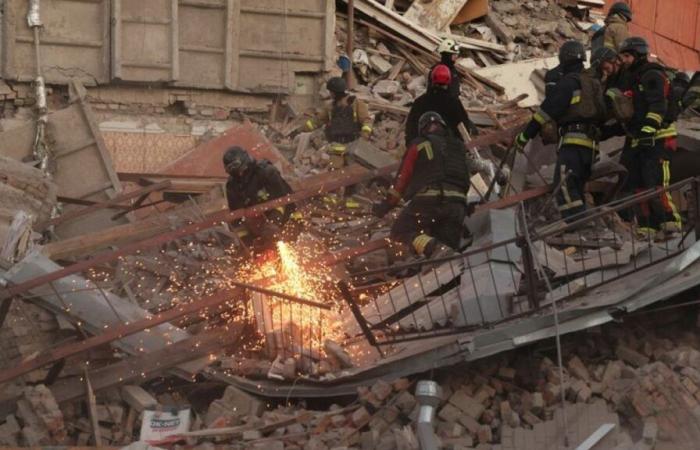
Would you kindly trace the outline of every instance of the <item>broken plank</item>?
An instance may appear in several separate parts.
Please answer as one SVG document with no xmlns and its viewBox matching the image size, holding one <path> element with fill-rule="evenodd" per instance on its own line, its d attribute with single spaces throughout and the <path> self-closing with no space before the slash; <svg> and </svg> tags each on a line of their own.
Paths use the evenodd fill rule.
<svg viewBox="0 0 700 450">
<path fill-rule="evenodd" d="M 439 31 L 443 30 L 449 26 L 467 2 L 467 0 L 444 0 L 430 2 L 414 1 L 402 17 L 421 26 L 431 30 Z"/>
<path fill-rule="evenodd" d="M 83 374 L 84 392 L 87 398 L 88 412 L 93 435 L 94 443 L 96 447 L 102 447 L 102 441 L 100 431 L 100 427 L 98 422 L 96 400 L 88 372 L 87 368 L 83 368 Z"/>
<path fill-rule="evenodd" d="M 491 14 L 487 14 L 484 20 L 486 24 L 500 40 L 506 44 L 509 44 L 513 42 L 513 39 L 510 32 L 506 26 L 495 16 Z"/>
<path fill-rule="evenodd" d="M 159 375 L 164 371 L 185 362 L 192 361 L 216 352 L 225 346 L 235 345 L 244 327 L 240 323 L 209 330 L 185 340 L 176 342 L 160 350 L 129 357 L 123 361 L 91 371 L 90 376 L 92 387 L 96 391 L 136 381 L 143 382 Z M 56 383 L 51 389 L 58 403 L 73 401 L 80 398 L 83 394 L 80 388 L 80 382 L 76 379 L 69 379 Z M 144 390 L 137 386 L 125 386 L 122 392 L 122 396 L 127 403 L 137 411 L 141 412 L 148 407 L 158 403 L 147 393 L 145 398 L 137 393 Z"/>
<path fill-rule="evenodd" d="M 61 359 L 69 357 L 109 343 L 171 321 L 205 309 L 212 309 L 218 307 L 227 301 L 240 295 L 241 291 L 237 289 L 222 291 L 194 302 L 164 312 L 145 319 L 138 320 L 127 324 L 115 326 L 100 334 L 75 343 L 64 345 L 47 351 L 25 360 L 20 364 L 0 372 L 0 383 L 6 382 Z"/>
<path fill-rule="evenodd" d="M 164 180 L 146 187 L 142 188 L 119 195 L 107 201 L 101 202 L 94 202 L 86 208 L 74 210 L 50 220 L 39 224 L 35 226 L 36 231 L 42 231 L 51 226 L 56 226 L 102 209 L 114 206 L 128 200 L 158 191 L 166 189 L 172 185 L 171 180 Z"/>
<path fill-rule="evenodd" d="M 300 181 L 292 186 L 293 188 L 304 187 L 304 189 L 289 195 L 248 208 L 228 212 L 224 198 L 201 205 L 202 213 L 206 218 L 171 232 L 170 216 L 174 213 L 163 214 L 131 224 L 127 224 L 48 244 L 43 249 L 44 254 L 55 260 L 81 256 L 105 247 L 125 244 L 120 250 L 93 257 L 92 261 L 107 257 L 110 262 L 122 256 L 158 246 L 179 238 L 212 228 L 220 226 L 222 222 L 229 222 L 245 217 L 252 217 L 270 209 L 311 198 L 324 193 L 372 179 L 392 172 L 398 167 L 398 163 L 391 166 L 372 171 L 358 165 L 351 165 L 341 171 L 320 174 Z M 142 242 L 132 242 L 142 238 Z"/>
<path fill-rule="evenodd" d="M 354 0 L 354 9 L 377 21 L 393 33 L 398 35 L 408 40 L 428 52 L 434 52 L 439 42 L 439 38 L 424 28 L 417 25 L 406 19 L 397 13 L 375 2 L 366 0 Z M 347 4 L 348 0 L 341 0 Z"/>
<path fill-rule="evenodd" d="M 506 54 L 507 52 L 506 46 L 500 44 L 494 43 L 479 39 L 471 38 L 464 36 L 447 33 L 440 33 L 440 37 L 452 39 L 465 48 L 473 50 L 484 50 L 502 54 Z"/>
</svg>

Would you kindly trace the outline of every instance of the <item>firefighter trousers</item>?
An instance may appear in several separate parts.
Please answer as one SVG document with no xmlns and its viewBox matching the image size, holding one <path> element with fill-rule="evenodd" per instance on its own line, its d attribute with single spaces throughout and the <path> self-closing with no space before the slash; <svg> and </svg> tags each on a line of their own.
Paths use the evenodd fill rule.
<svg viewBox="0 0 700 450">
<path fill-rule="evenodd" d="M 559 150 L 555 169 L 553 182 L 555 187 L 559 186 L 561 180 L 565 180 L 561 185 L 556 194 L 557 205 L 562 218 L 568 221 L 569 219 L 576 220 L 571 217 L 586 211 L 584 194 L 586 182 L 590 179 L 595 150 L 583 146 L 575 145 L 562 145 Z"/>
<path fill-rule="evenodd" d="M 433 239 L 458 251 L 462 235 L 463 224 L 466 213 L 466 206 L 464 200 L 447 200 L 436 197 L 421 197 L 412 199 L 408 205 L 402 210 L 391 228 L 390 237 L 394 240 L 410 246 L 415 250 L 417 254 L 422 255 L 426 245 Z"/>
<path fill-rule="evenodd" d="M 653 148 L 646 148 L 632 149 L 634 159 L 631 166 L 634 171 L 630 173 L 630 184 L 637 193 L 656 188 L 658 194 L 646 201 L 640 203 L 635 213 L 639 227 L 657 231 L 662 229 L 666 224 L 680 226 L 681 220 L 669 192 L 662 191 L 669 186 L 671 177 L 670 168 L 670 163 L 672 156 L 676 149 L 676 137 L 657 140 Z"/>
</svg>

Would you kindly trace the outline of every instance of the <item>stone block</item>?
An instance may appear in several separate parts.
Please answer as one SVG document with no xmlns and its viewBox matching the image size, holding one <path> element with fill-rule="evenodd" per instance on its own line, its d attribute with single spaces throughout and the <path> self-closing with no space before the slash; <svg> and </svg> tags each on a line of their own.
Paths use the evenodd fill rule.
<svg viewBox="0 0 700 450">
<path fill-rule="evenodd" d="M 461 390 L 458 390 L 450 397 L 449 402 L 463 412 L 475 419 L 479 418 L 485 409 L 484 405 L 474 399 Z"/>
<path fill-rule="evenodd" d="M 224 394 L 221 400 L 225 405 L 231 409 L 232 413 L 236 416 L 244 416 L 249 415 L 259 417 L 265 409 L 265 406 L 263 402 L 252 396 L 233 386 L 228 386 L 224 392 Z"/>
<path fill-rule="evenodd" d="M 623 344 L 619 344 L 616 349 L 616 356 L 623 361 L 635 367 L 641 367 L 649 363 L 649 358 L 642 354 L 628 347 Z"/>
</svg>

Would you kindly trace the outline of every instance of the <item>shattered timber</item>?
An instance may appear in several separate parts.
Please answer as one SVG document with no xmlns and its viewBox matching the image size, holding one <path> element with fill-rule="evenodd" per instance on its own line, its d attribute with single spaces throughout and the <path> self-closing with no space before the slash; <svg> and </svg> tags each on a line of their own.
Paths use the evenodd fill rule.
<svg viewBox="0 0 700 450">
<path fill-rule="evenodd" d="M 510 155 L 508 148 L 544 95 L 544 71 L 555 66 L 558 46 L 568 39 L 588 40 L 589 29 L 604 18 L 605 1 L 423 0 L 147 0 L 4 0 L 1 4 L 0 231 L 0 447 L 212 448 L 293 450 L 524 449 L 694 449 L 700 440 L 700 174 L 698 118 L 687 114 L 678 121 L 680 147 L 667 192 L 682 214 L 683 232 L 666 239 L 640 238 L 626 218 L 659 192 L 645 191 L 626 198 L 619 193 L 627 171 L 616 161 L 621 142 L 606 142 L 587 186 L 587 213 L 567 222 L 558 219 L 552 182 L 556 149 L 535 141 L 524 154 Z M 397 210 L 380 220 L 371 214 L 372 205 L 384 197 L 405 150 L 404 127 L 411 103 L 426 90 L 426 73 L 439 59 L 434 50 L 446 36 L 460 44 L 461 102 L 480 132 L 467 141 L 467 150 L 512 170 L 508 184 L 501 187 L 476 174 L 468 194 L 470 243 L 457 253 L 429 259 L 400 256 L 387 236 Z M 329 97 L 325 82 L 350 61 L 354 78 L 353 95 L 367 104 L 373 124 L 372 136 L 349 145 L 351 164 L 333 171 L 323 130 L 308 131 L 304 126 Z M 242 146 L 254 159 L 271 161 L 293 192 L 229 211 L 222 155 L 232 146 Z M 261 250 L 251 234 L 258 219 L 294 205 L 294 231 Z M 688 56 L 685 39 L 665 34 L 660 25 L 664 53 Z"/>
</svg>

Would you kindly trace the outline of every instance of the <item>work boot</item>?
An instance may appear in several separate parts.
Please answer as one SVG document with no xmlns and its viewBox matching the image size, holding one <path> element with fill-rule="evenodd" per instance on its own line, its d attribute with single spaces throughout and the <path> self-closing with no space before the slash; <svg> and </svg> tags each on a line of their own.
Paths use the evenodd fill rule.
<svg viewBox="0 0 700 450">
<path fill-rule="evenodd" d="M 635 233 L 636 237 L 640 240 L 647 241 L 656 239 L 657 230 L 653 228 L 649 227 L 639 227 L 635 229 Z"/>
<path fill-rule="evenodd" d="M 679 233 L 682 231 L 682 227 L 680 223 L 675 221 L 668 221 L 661 224 L 661 230 L 667 233 Z"/>
</svg>

